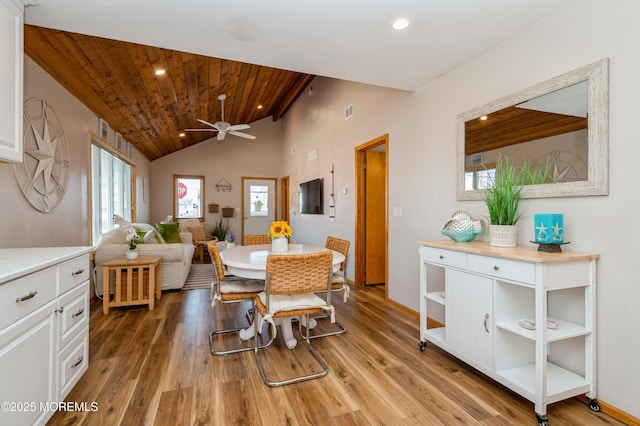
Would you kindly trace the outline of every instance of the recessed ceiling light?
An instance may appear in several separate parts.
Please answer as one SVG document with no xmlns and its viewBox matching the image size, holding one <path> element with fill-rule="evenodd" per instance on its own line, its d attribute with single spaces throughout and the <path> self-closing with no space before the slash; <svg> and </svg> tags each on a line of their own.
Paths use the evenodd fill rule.
<svg viewBox="0 0 640 426">
<path fill-rule="evenodd" d="M 485 115 L 486 116 L 482 116 L 481 115 L 480 120 L 485 121 L 483 120 L 487 120 L 488 117 Z"/>
<path fill-rule="evenodd" d="M 155 70 L 155 75 L 158 76 L 164 75 L 166 72 L 166 70 L 161 68 Z"/>
<path fill-rule="evenodd" d="M 409 25 L 409 21 L 407 19 L 401 18 L 394 21 L 392 27 L 396 30 L 402 30 L 406 29 Z"/>
<path fill-rule="evenodd" d="M 262 109 L 263 107 L 262 103 L 261 105 L 260 103 L 257 107 L 258 110 Z"/>
<path fill-rule="evenodd" d="M 179 137 L 182 138 L 186 136 L 187 135 L 183 132 L 181 132 L 180 134 L 179 132 Z"/>
</svg>

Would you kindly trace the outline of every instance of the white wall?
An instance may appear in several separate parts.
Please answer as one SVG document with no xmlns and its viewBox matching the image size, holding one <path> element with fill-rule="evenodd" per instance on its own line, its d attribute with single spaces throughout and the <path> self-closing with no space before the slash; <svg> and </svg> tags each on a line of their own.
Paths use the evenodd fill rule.
<svg viewBox="0 0 640 426">
<path fill-rule="evenodd" d="M 336 192 L 336 223 L 329 222 L 327 217 L 293 216 L 291 221 L 297 240 L 319 244 L 328 233 L 354 240 L 354 147 L 385 133 L 389 133 L 389 210 L 398 205 L 403 208 L 403 217 L 389 217 L 389 298 L 418 311 L 419 275 L 416 239 L 442 239 L 440 230 L 454 210 L 465 209 L 478 218 L 487 214 L 481 201 L 456 202 L 456 118 L 457 114 L 606 57 L 610 59 L 610 195 L 605 197 L 563 198 L 525 200 L 521 207 L 526 216 L 519 226 L 519 244 L 526 246 L 533 235 L 532 218 L 535 212 L 554 211 L 565 214 L 566 236 L 571 250 L 599 252 L 597 302 L 597 371 L 598 398 L 635 416 L 639 417 L 640 371 L 635 365 L 640 356 L 637 313 L 640 300 L 640 288 L 635 277 L 633 221 L 639 206 L 636 185 L 631 179 L 640 150 L 633 124 L 640 111 L 634 95 L 640 93 L 640 56 L 637 52 L 637 42 L 640 38 L 640 2 L 632 0 L 579 0 L 571 4 L 428 85 L 416 93 L 407 93 L 322 78 L 313 81 L 313 96 L 303 95 L 285 117 L 283 126 L 285 170 L 292 178 L 292 184 L 314 177 L 330 178 L 331 163 L 335 164 Z M 354 117 L 343 120 L 344 107 L 354 103 Z M 317 159 L 309 162 L 307 153 L 316 149 Z M 344 187 L 349 189 L 348 195 L 341 195 Z"/>
<path fill-rule="evenodd" d="M 0 238 L 0 248 L 70 246 L 90 245 L 90 216 L 89 212 L 90 176 L 90 132 L 97 134 L 98 117 L 79 101 L 29 58 L 25 56 L 24 77 L 24 101 L 33 98 L 42 98 L 52 106 L 61 122 L 65 133 L 70 155 L 69 179 L 65 197 L 55 211 L 48 213 L 42 213 L 33 208 L 20 191 L 11 164 L 0 163 L 0 197 L 3 207 L 0 217 L 5 225 Z M 137 174 L 139 183 L 147 175 L 149 162 L 135 150 L 133 159 L 137 166 Z M 139 218 L 148 216 L 148 206 L 139 202 Z M 110 130 L 110 142 L 114 135 Z"/>
<path fill-rule="evenodd" d="M 281 122 L 273 122 L 271 116 L 251 124 L 251 128 L 246 132 L 256 136 L 256 140 L 250 140 L 228 135 L 223 142 L 213 138 L 153 161 L 151 165 L 151 223 L 155 223 L 163 219 L 169 214 L 173 214 L 173 175 L 205 175 L 205 205 L 214 202 L 223 207 L 241 208 L 242 177 L 281 178 L 282 162 L 280 152 L 281 140 Z M 232 232 L 239 234 L 241 229 L 240 215 L 238 210 L 229 221 Z M 231 192 L 216 191 L 216 184 L 223 179 L 229 182 L 233 188 Z M 211 224 L 218 220 L 219 214 L 209 213 L 205 206 L 205 222 Z"/>
</svg>

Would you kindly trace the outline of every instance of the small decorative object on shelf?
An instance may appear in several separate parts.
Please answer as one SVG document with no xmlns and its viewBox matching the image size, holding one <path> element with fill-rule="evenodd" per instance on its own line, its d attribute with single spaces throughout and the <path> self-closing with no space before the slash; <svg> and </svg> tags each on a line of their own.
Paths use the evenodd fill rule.
<svg viewBox="0 0 640 426">
<path fill-rule="evenodd" d="M 138 257 L 138 253 L 135 250 L 137 246 L 136 241 L 140 239 L 140 237 L 134 228 L 129 228 L 126 238 L 127 242 L 128 240 L 129 249 L 126 254 L 127 259 L 132 260 L 136 259 Z"/>
<path fill-rule="evenodd" d="M 231 233 L 227 233 L 225 237 L 226 243 L 226 247 L 227 249 L 235 247 L 235 241 L 236 237 L 235 234 Z"/>
<path fill-rule="evenodd" d="M 563 214 L 553 213 L 547 213 L 543 214 L 534 214 L 534 235 L 535 243 L 539 244 L 538 251 L 555 253 L 553 252 L 561 252 L 561 245 L 565 244 L 564 239 L 564 227 Z"/>
<path fill-rule="evenodd" d="M 468 242 L 473 240 L 475 236 L 484 234 L 485 230 L 485 221 L 473 219 L 469 213 L 465 211 L 456 211 L 451 217 L 442 230 L 442 234 L 449 237 L 455 241 L 460 242 Z"/>
<path fill-rule="evenodd" d="M 272 239 L 272 252 L 277 253 L 284 253 L 288 251 L 288 240 L 292 234 L 292 230 L 287 221 L 274 221 L 271 226 L 268 234 Z"/>
</svg>

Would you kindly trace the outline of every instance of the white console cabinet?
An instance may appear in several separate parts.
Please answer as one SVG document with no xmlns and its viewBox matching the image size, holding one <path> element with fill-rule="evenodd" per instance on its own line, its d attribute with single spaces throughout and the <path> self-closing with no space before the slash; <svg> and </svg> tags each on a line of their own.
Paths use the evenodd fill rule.
<svg viewBox="0 0 640 426">
<path fill-rule="evenodd" d="M 0 401 L 3 405 L 0 411 L 0 425 L 43 425 L 51 417 L 59 402 L 63 401 L 71 389 L 88 367 L 89 303 L 90 292 L 89 277 L 90 264 L 88 247 L 57 247 L 59 248 L 0 249 L 0 378 Z"/>
<path fill-rule="evenodd" d="M 483 242 L 460 243 L 443 241 L 420 241 L 420 317 L 421 349 L 425 350 L 427 342 L 435 344 L 475 368 L 533 402 L 539 425 L 547 425 L 547 404 L 585 393 L 591 410 L 600 411 L 596 400 L 595 371 L 595 295 L 597 254 L 587 253 L 546 253 L 537 251 L 535 247 L 498 248 Z M 427 328 L 427 318 L 442 326 Z"/>
</svg>

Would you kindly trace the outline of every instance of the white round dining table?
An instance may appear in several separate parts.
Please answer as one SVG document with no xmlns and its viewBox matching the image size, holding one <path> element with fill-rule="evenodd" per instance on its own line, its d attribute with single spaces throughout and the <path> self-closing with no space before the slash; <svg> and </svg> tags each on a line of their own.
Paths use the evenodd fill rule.
<svg viewBox="0 0 640 426">
<path fill-rule="evenodd" d="M 226 267 L 228 274 L 251 279 L 265 279 L 267 256 L 272 253 L 270 244 L 238 246 L 224 249 L 219 253 L 223 263 Z M 289 244 L 287 253 L 274 253 L 287 255 L 315 253 L 330 250 L 324 247 L 302 244 Z M 293 349 L 297 345 L 297 341 L 293 335 L 290 318 L 281 318 L 280 323 L 284 341 L 286 345 L 289 349 Z M 331 250 L 333 254 L 333 271 L 335 272 L 339 270 L 341 263 L 345 260 L 345 256 L 337 251 Z M 254 331 L 253 324 L 248 328 L 240 331 L 240 336 L 243 340 L 247 340 L 253 337 Z M 315 321 L 309 324 L 312 329 Z"/>
</svg>

